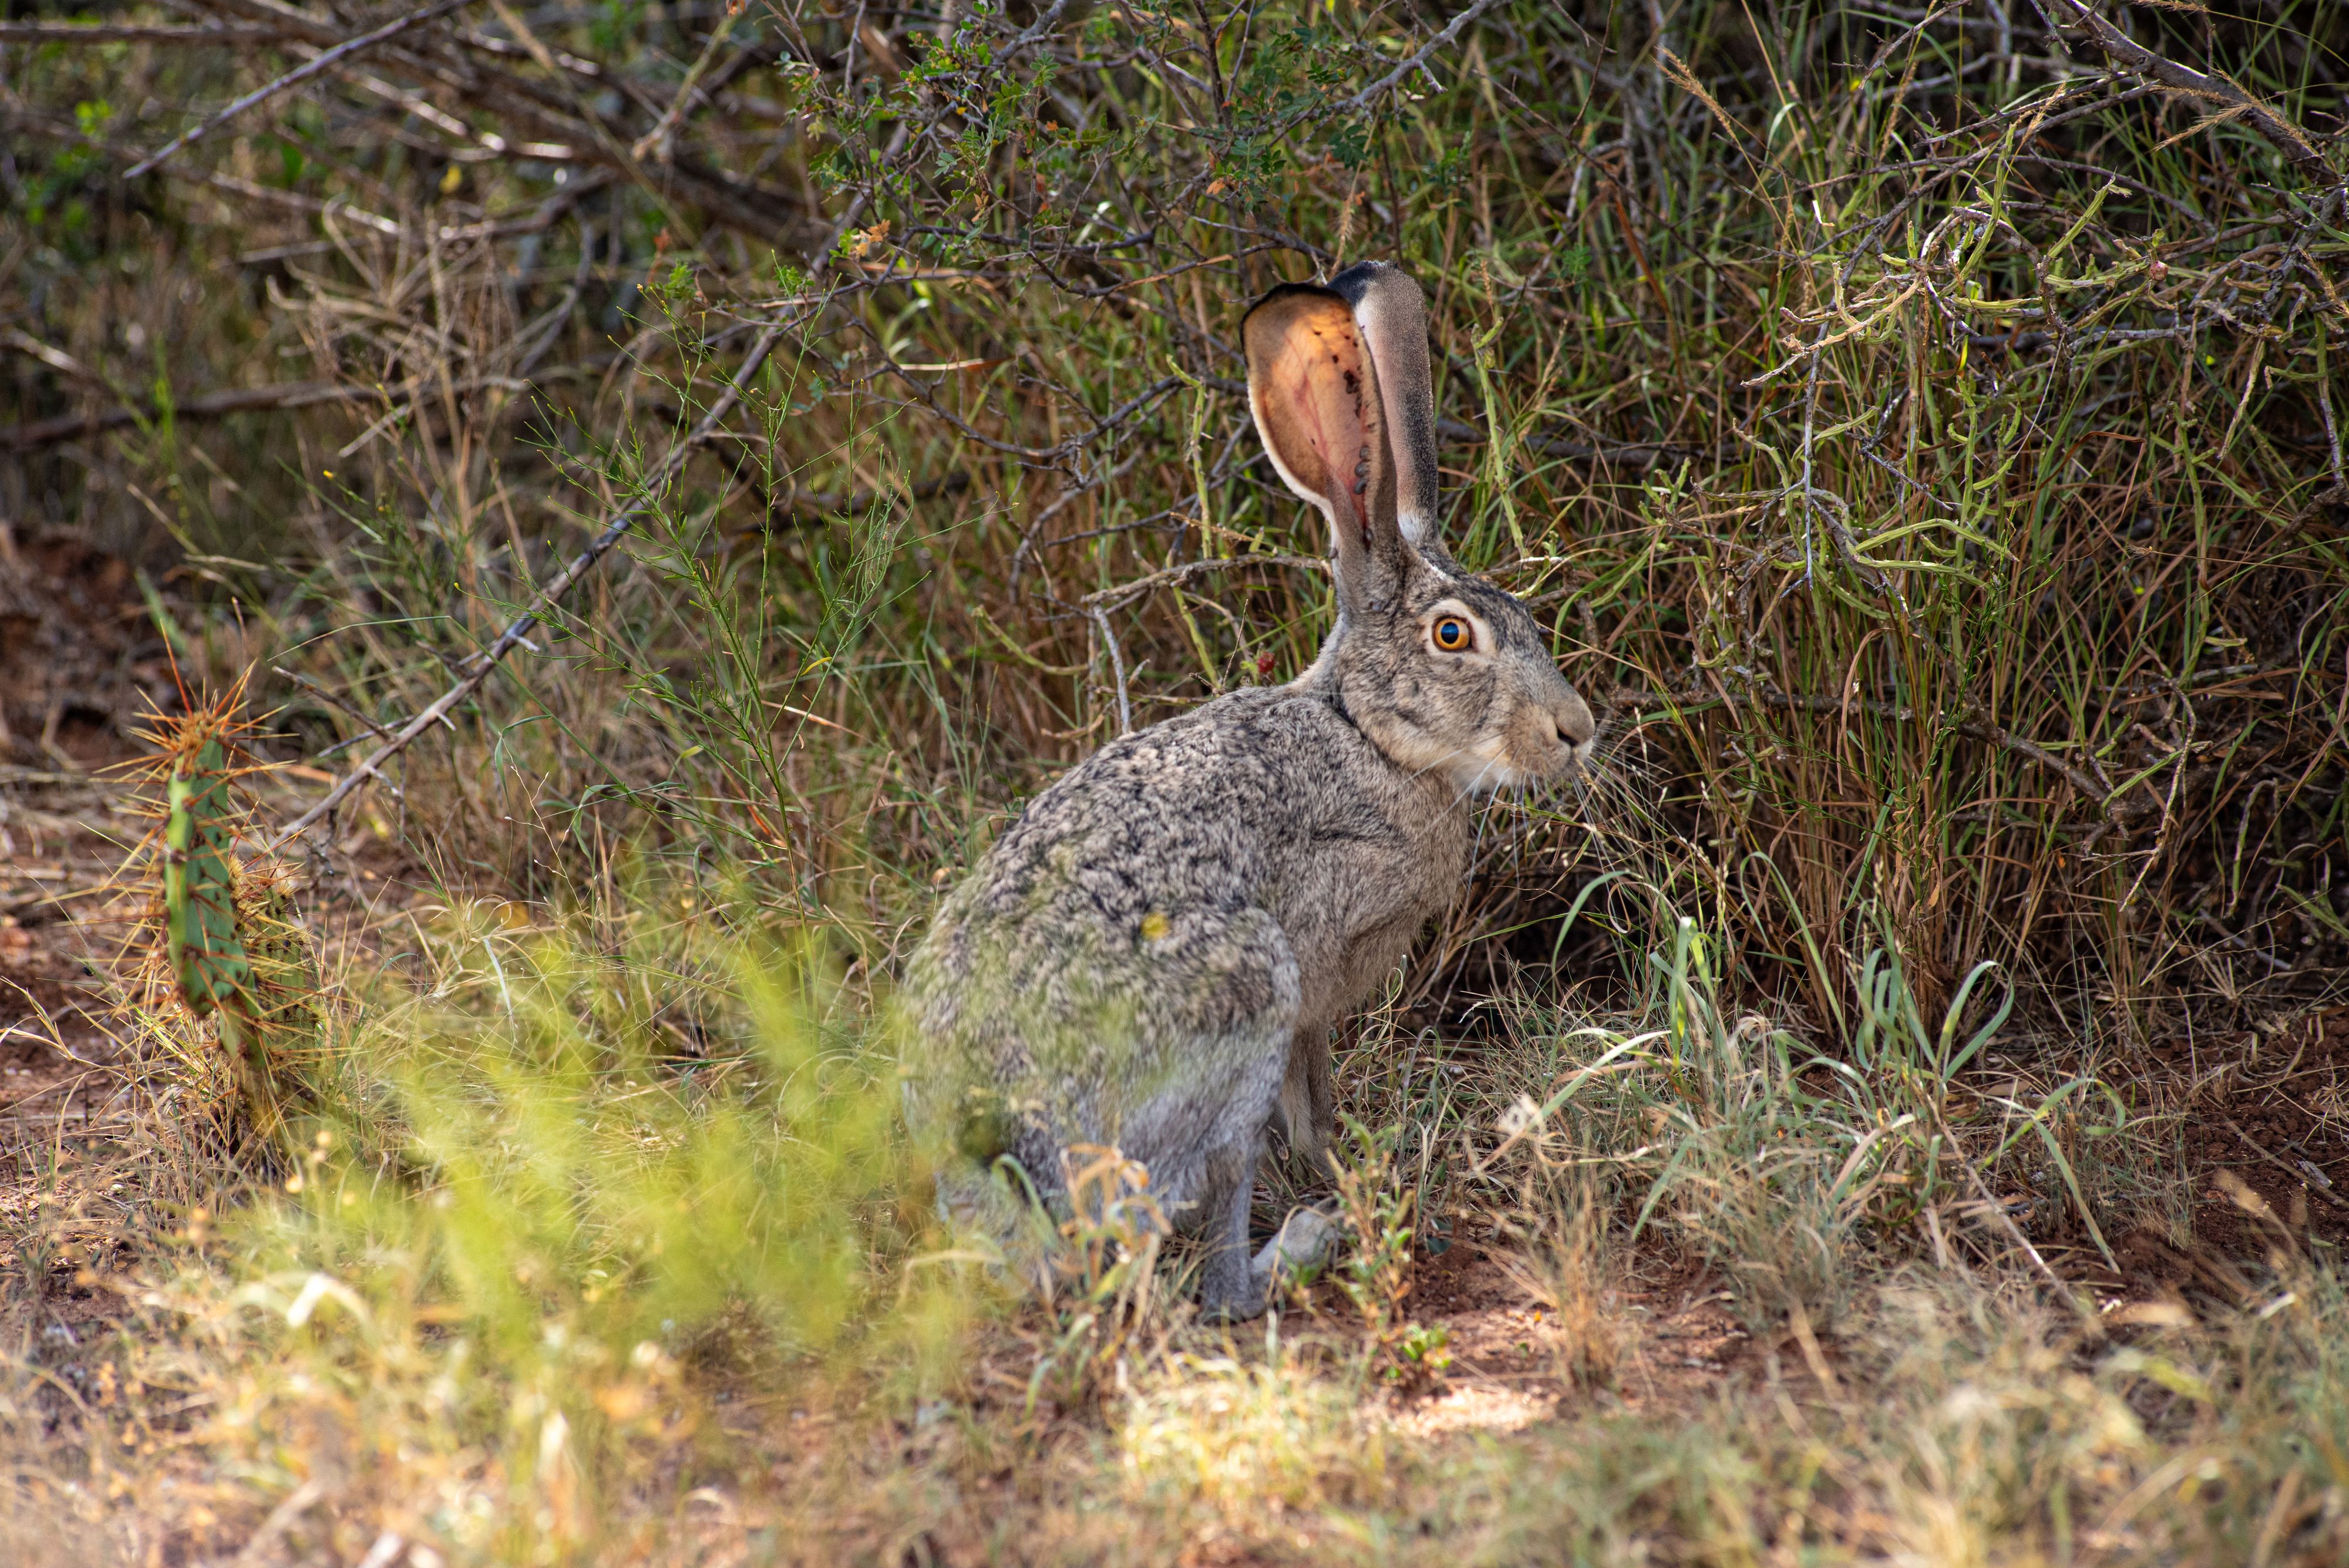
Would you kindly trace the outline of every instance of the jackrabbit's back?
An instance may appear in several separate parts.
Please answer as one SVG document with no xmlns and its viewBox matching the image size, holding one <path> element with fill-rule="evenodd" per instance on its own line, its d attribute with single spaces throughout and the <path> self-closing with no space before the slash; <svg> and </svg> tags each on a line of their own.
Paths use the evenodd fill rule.
<svg viewBox="0 0 2349 1568">
<path fill-rule="evenodd" d="M 1118 1119 L 1180 1064 L 1158 1059 L 1172 1044 L 1325 1023 L 1398 958 L 1422 922 L 1455 886 L 1466 852 L 1466 809 L 1440 781 L 1401 775 L 1329 701 L 1286 686 L 1236 691 L 1180 718 L 1113 742 L 1031 801 L 941 910 L 908 975 L 924 1038 L 1023 1105 L 1026 1119 L 1061 1124 L 1071 1136 L 1121 1139 L 1134 1158 L 1147 1158 Z"/>
</svg>

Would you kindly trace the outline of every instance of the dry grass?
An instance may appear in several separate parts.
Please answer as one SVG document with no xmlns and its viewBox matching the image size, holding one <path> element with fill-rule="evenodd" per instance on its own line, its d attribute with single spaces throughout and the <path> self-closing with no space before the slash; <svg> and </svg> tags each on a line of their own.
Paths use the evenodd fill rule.
<svg viewBox="0 0 2349 1568">
<path fill-rule="evenodd" d="M 138 157 L 378 15 L 202 0 L 188 15 L 129 6 L 80 37 L 2 23 L 0 553 L 13 568 L 62 535 L 122 566 L 99 631 L 50 644 L 39 593 L 0 599 L 0 760 L 40 771 L 99 760 L 132 722 L 130 691 L 249 690 L 273 758 L 340 775 L 453 684 L 597 528 L 631 512 L 621 546 L 297 857 L 328 989 L 305 1158 L 261 1180 L 223 1152 L 207 1032 L 163 1004 L 120 1013 L 102 1063 L 120 1117 L 16 1148 L 0 1537 L 26 1561 L 366 1563 L 1320 1560 L 2326 1563 L 2349 1550 L 2333 1142 L 2349 1124 L 2323 1023 L 2349 956 L 2349 516 L 2339 8 L 2282 0 L 2240 16 L 2119 5 L 2116 33 L 2033 8 L 1495 5 L 1426 54 L 1444 17 L 1412 5 L 470 8 L 426 21 L 126 181 Z M 890 975 L 935 895 L 1020 797 L 1115 730 L 1302 667 L 1328 618 L 1317 548 L 1248 434 L 1231 327 L 1262 287 L 1367 254 L 1404 261 L 1429 287 L 1455 549 L 1534 605 L 1610 724 L 1607 769 L 1582 793 L 1495 808 L 1469 893 L 1340 1047 L 1357 1245 L 1259 1337 L 1206 1332 L 1182 1303 L 1192 1258 L 1141 1245 L 1129 1202 L 1076 1225 L 1055 1300 L 946 1251 L 891 1115 Z M 2213 1202 L 2207 1133 L 2249 1116 L 2255 1179 Z M 269 786 L 281 822 L 323 791 L 307 774 Z"/>
<path fill-rule="evenodd" d="M 1374 1226 L 1426 1206 L 1493 1276 L 1484 1300 L 1423 1300 L 1424 1252 L 1370 1241 L 1258 1331 L 1204 1329 L 1180 1293 L 1185 1257 L 1135 1245 L 1109 1210 L 1074 1233 L 1069 1282 L 1050 1304 L 940 1245 L 888 1115 L 887 1042 L 815 965 L 663 914 L 647 898 L 620 953 L 461 908 L 417 923 L 407 971 L 351 996 L 312 1152 L 279 1184 L 117 1252 L 69 1260 L 13 1316 L 26 1333 L 7 1387 L 17 1515 L 120 1559 L 356 1561 L 376 1547 L 423 1562 L 1018 1559 L 1304 1558 L 1372 1548 L 1393 1557 L 1747 1562 L 1799 1546 L 1827 1560 L 2143 1563 L 2232 1558 L 2266 1538 L 2271 1562 L 2321 1562 L 2342 1548 L 2327 1436 L 2340 1421 L 2342 1296 L 2328 1247 L 2282 1216 L 2256 1220 L 2269 1255 L 2233 1263 L 2240 1303 L 2201 1288 L 2047 1282 L 2022 1264 L 1998 1206 L 1968 1200 L 1969 1178 L 2004 1192 L 2032 1181 L 2033 1150 L 1955 1111 L 1967 1143 L 1909 1139 L 1863 1087 L 1935 1083 L 1924 1048 L 1887 1045 L 1868 1085 L 1820 1089 L 1777 1054 L 1791 1042 L 1720 1007 L 1695 940 L 1658 957 L 1665 982 L 1646 1016 L 1561 1028 L 1526 1016 L 1510 1033 L 1514 1059 L 1555 1063 L 1564 1090 L 1539 1103 L 1464 1095 L 1427 1134 L 1464 1161 L 1454 1181 L 1396 1159 L 1397 1127 L 1361 1151 L 1349 1191 Z M 1743 1322 L 1687 1365 L 1701 1305 L 1719 1299 Z M 1409 1357 L 1406 1327 L 1457 1334 L 1451 1358 Z M 2048 1253 L 2086 1262 L 2060 1223 L 2032 1225 Z M 661 1023 L 692 1016 L 701 1054 L 680 1058 Z M 46 1178 L 59 1196 L 88 1191 L 86 1169 Z"/>
</svg>

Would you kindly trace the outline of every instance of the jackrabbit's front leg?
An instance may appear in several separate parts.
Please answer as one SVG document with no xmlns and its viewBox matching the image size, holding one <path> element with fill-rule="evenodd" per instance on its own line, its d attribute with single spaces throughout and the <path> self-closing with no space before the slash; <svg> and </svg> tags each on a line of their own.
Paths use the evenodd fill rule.
<svg viewBox="0 0 2349 1568">
<path fill-rule="evenodd" d="M 1256 1276 L 1248 1246 L 1248 1224 L 1261 1138 L 1252 1138 L 1246 1143 L 1227 1144 L 1207 1154 L 1202 1206 L 1208 1251 L 1204 1269 L 1201 1293 L 1203 1314 L 1211 1321 L 1236 1322 L 1255 1318 L 1266 1309 L 1266 1284 Z"/>
<path fill-rule="evenodd" d="M 1252 1274 L 1256 1288 L 1267 1300 L 1276 1281 L 1326 1262 L 1344 1232 L 1339 1221 L 1319 1209 L 1308 1207 L 1294 1210 L 1284 1222 L 1282 1229 L 1259 1250 L 1252 1262 Z"/>
<path fill-rule="evenodd" d="M 1202 1290 L 1203 1311 L 1209 1320 L 1229 1323 L 1255 1318 L 1266 1310 L 1272 1287 L 1280 1278 L 1325 1262 L 1342 1232 L 1338 1222 L 1316 1208 L 1302 1208 L 1290 1214 L 1278 1232 L 1251 1257 L 1247 1246 L 1257 1155 L 1251 1152 L 1241 1175 L 1221 1189 L 1227 1167 L 1210 1159 L 1211 1208 L 1210 1251 L 1205 1269 Z"/>
</svg>

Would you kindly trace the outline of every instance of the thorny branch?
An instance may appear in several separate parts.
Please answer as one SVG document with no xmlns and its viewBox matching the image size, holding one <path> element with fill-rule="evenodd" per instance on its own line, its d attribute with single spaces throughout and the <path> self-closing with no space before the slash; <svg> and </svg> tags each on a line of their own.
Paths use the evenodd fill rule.
<svg viewBox="0 0 2349 1568">
<path fill-rule="evenodd" d="M 305 64 L 231 103 L 128 170 L 123 178 L 135 181 L 187 147 L 245 112 L 312 78 L 335 68 L 363 51 L 420 25 L 451 14 L 471 0 L 436 0 L 433 5 L 408 14 L 372 31 L 323 51 Z"/>
<path fill-rule="evenodd" d="M 613 514 L 585 549 L 534 595 L 527 607 L 475 659 L 467 673 L 398 730 L 383 746 L 353 767 L 323 798 L 284 828 L 266 848 L 274 854 L 332 813 L 369 780 L 382 777 L 380 768 L 447 714 L 468 700 L 515 648 L 527 645 L 530 632 L 636 524 L 650 514 L 694 450 L 716 433 L 782 334 L 779 328 L 770 327 L 758 334 L 730 380 L 691 432 L 676 445 L 639 486 L 639 497 Z"/>
</svg>

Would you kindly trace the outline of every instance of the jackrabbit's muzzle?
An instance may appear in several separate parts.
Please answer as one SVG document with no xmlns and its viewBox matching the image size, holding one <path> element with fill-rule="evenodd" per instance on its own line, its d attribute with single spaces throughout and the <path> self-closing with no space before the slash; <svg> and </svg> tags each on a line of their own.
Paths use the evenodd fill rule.
<svg viewBox="0 0 2349 1568">
<path fill-rule="evenodd" d="M 1587 703 L 1544 657 L 1529 655 L 1513 662 L 1506 685 L 1516 687 L 1513 721 L 1504 728 L 1490 760 L 1496 764 L 1491 788 L 1514 787 L 1557 780 L 1588 764 L 1595 746 L 1596 723 Z"/>
</svg>

